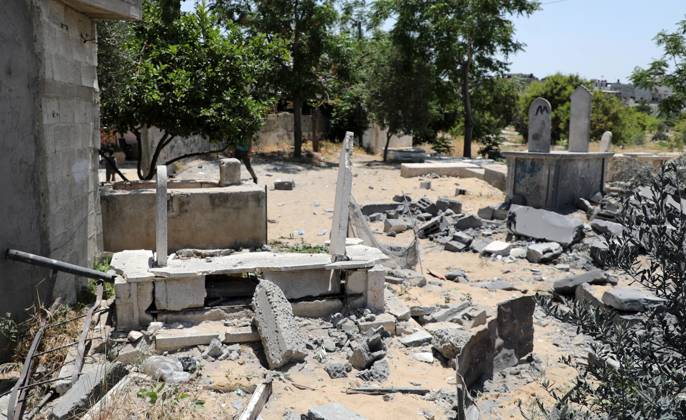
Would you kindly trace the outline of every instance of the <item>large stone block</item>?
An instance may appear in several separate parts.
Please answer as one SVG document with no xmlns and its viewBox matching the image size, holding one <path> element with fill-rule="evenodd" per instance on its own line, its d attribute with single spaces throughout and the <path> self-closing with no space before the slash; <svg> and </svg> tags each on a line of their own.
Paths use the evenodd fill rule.
<svg viewBox="0 0 686 420">
<path fill-rule="evenodd" d="M 561 215 L 550 211 L 525 206 L 511 205 L 508 226 L 513 233 L 530 238 L 556 242 L 564 246 L 568 246 L 580 240 L 583 236 L 583 225 L 581 221 L 574 218 Z"/>
<path fill-rule="evenodd" d="M 180 311 L 185 309 L 203 307 L 207 295 L 205 285 L 205 276 L 192 277 L 168 279 L 155 281 L 155 302 L 157 310 Z"/>
<path fill-rule="evenodd" d="M 252 302 L 255 313 L 255 323 L 259 333 L 266 358 L 270 369 L 277 369 L 289 363 L 303 361 L 306 354 L 305 344 L 298 327 L 294 320 L 291 306 L 281 289 L 273 283 L 267 280 L 261 280 L 257 287 Z"/>
<path fill-rule="evenodd" d="M 241 184 L 241 163 L 238 159 L 232 158 L 227 159 L 220 159 L 219 169 L 220 173 L 219 180 L 220 185 L 223 186 L 237 185 Z"/>
</svg>

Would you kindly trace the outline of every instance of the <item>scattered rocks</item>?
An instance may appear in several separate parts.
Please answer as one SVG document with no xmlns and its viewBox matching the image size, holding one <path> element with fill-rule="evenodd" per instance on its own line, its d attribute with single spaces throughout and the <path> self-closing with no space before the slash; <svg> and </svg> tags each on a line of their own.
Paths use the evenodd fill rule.
<svg viewBox="0 0 686 420">
<path fill-rule="evenodd" d="M 328 364 L 324 368 L 330 378 L 335 379 L 343 378 L 347 377 L 349 372 L 353 369 L 350 363 L 337 362 L 333 362 Z"/>
<path fill-rule="evenodd" d="M 382 359 L 374 362 L 368 370 L 360 372 L 357 376 L 365 381 L 369 381 L 382 382 L 389 378 L 390 372 L 390 367 L 386 359 Z"/>
</svg>

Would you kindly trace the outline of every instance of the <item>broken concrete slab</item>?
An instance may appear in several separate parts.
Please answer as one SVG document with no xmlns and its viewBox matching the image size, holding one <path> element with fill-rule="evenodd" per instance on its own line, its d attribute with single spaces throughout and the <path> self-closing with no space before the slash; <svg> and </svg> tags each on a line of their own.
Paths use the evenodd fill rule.
<svg viewBox="0 0 686 420">
<path fill-rule="evenodd" d="M 649 291 L 631 287 L 614 287 L 604 292 L 602 299 L 603 303 L 617 310 L 627 312 L 642 312 L 656 306 L 662 306 L 667 300 L 657 297 Z"/>
<path fill-rule="evenodd" d="M 158 353 L 169 351 L 174 351 L 185 348 L 190 347 L 209 344 L 213 338 L 224 339 L 227 329 L 221 321 L 208 321 L 199 324 L 187 327 L 180 326 L 176 327 L 163 327 L 155 334 L 155 348 Z"/>
<path fill-rule="evenodd" d="M 195 277 L 179 278 L 159 280 L 155 280 L 155 300 L 156 310 L 180 311 L 186 309 L 203 307 L 207 295 L 205 285 L 205 276 L 197 276 Z"/>
<path fill-rule="evenodd" d="M 592 229 L 597 233 L 604 235 L 617 236 L 621 235 L 624 230 L 624 226 L 618 223 L 613 222 L 599 219 L 594 219 L 590 224 Z"/>
<path fill-rule="evenodd" d="M 309 409 L 307 414 L 302 416 L 303 420 L 367 420 L 367 418 L 355 413 L 339 403 L 332 403 L 315 407 Z"/>
<path fill-rule="evenodd" d="M 465 251 L 469 249 L 469 245 L 458 241 L 449 241 L 445 243 L 444 248 L 446 251 L 453 252 L 461 252 Z"/>
<path fill-rule="evenodd" d="M 430 343 L 433 336 L 424 329 L 421 329 L 413 333 L 400 338 L 400 343 L 407 347 L 415 347 Z"/>
<path fill-rule="evenodd" d="M 480 208 L 477 213 L 478 217 L 484 220 L 492 220 L 494 215 L 495 209 L 493 206 L 485 206 L 487 207 Z"/>
<path fill-rule="evenodd" d="M 307 318 L 324 318 L 332 314 L 342 311 L 344 307 L 343 302 L 339 299 L 318 299 L 318 300 L 294 302 L 291 305 L 295 316 Z"/>
<path fill-rule="evenodd" d="M 260 336 L 258 331 L 251 324 L 250 326 L 234 327 L 227 327 L 222 341 L 227 344 L 244 343 L 252 342 L 256 342 L 260 341 Z"/>
<path fill-rule="evenodd" d="M 585 283 L 602 285 L 608 283 L 608 276 L 603 270 L 595 270 L 577 275 L 571 276 L 555 281 L 553 285 L 555 292 L 564 295 L 574 295 L 576 287 Z"/>
<path fill-rule="evenodd" d="M 358 325 L 361 332 L 366 332 L 370 330 L 374 330 L 379 327 L 383 327 L 385 331 L 392 335 L 395 335 L 396 329 L 396 320 L 394 316 L 386 313 L 381 313 L 383 314 L 376 315 L 374 321 L 360 321 Z"/>
<path fill-rule="evenodd" d="M 80 377 L 67 392 L 55 401 L 51 412 L 49 416 L 50 419 L 63 419 L 72 418 L 87 410 L 90 404 L 101 398 L 106 392 L 111 387 L 129 373 L 122 363 L 105 363 L 96 365 L 89 365 L 84 368 Z"/>
<path fill-rule="evenodd" d="M 502 342 L 502 347 L 509 349 L 513 349 L 517 358 L 522 358 L 533 351 L 534 326 L 533 325 L 533 313 L 536 305 L 534 297 L 529 295 L 511 299 L 497 305 L 497 331 L 498 337 Z"/>
<path fill-rule="evenodd" d="M 454 225 L 453 225 L 455 229 L 460 230 L 464 230 L 472 228 L 477 228 L 481 227 L 483 223 L 481 219 L 475 216 L 471 215 L 467 215 L 462 217 L 461 217 L 456 220 Z"/>
<path fill-rule="evenodd" d="M 410 223 L 400 219 L 385 219 L 384 222 L 384 227 L 383 229 L 384 233 L 401 233 L 411 228 Z"/>
<path fill-rule="evenodd" d="M 568 246 L 580 240 L 583 236 L 583 224 L 580 220 L 558 214 L 554 212 L 525 206 L 515 205 L 511 205 L 508 218 L 508 228 L 515 234 L 531 238 L 560 243 L 563 246 Z"/>
<path fill-rule="evenodd" d="M 426 326 L 426 330 L 432 335 L 432 347 L 444 357 L 447 359 L 454 359 L 462 350 L 471 337 L 471 333 L 465 329 L 461 325 L 447 322 L 431 324 Z"/>
<path fill-rule="evenodd" d="M 399 321 L 405 321 L 409 320 L 411 316 L 411 312 L 408 306 L 406 305 L 394 294 L 392 292 L 386 291 L 384 296 L 385 304 L 385 312 L 386 312 L 394 316 Z"/>
<path fill-rule="evenodd" d="M 528 245 L 526 251 L 526 257 L 529 262 L 536 263 L 544 263 L 552 261 L 562 254 L 563 248 L 558 242 L 546 242 L 544 243 L 537 243 Z"/>
<path fill-rule="evenodd" d="M 126 250 L 113 254 L 110 264 L 110 268 L 125 279 L 128 283 L 151 281 L 154 279 L 154 275 L 148 270 L 153 267 L 154 261 L 153 251 L 147 250 Z"/>
<path fill-rule="evenodd" d="M 486 247 L 482 248 L 484 249 L 480 252 L 485 255 L 508 256 L 512 247 L 510 243 L 502 241 L 492 241 Z"/>
<path fill-rule="evenodd" d="M 454 213 L 458 214 L 462 212 L 462 204 L 457 200 L 444 197 L 440 197 L 435 203 L 436 207 L 439 211 L 445 211 L 449 209 L 453 211 Z"/>
<path fill-rule="evenodd" d="M 520 290 L 514 286 L 510 283 L 504 280 L 500 279 L 496 279 L 488 282 L 484 282 L 473 284 L 474 287 L 484 288 L 490 290 L 496 290 L 515 291 Z"/>
<path fill-rule="evenodd" d="M 590 285 L 591 284 L 585 283 L 576 287 L 575 292 L 575 298 L 577 302 L 582 302 L 597 307 L 603 307 L 602 296 L 607 287 Z"/>
<path fill-rule="evenodd" d="M 460 303 L 435 310 L 425 318 L 427 322 L 445 322 L 450 321 L 451 323 L 453 319 L 458 317 L 460 314 L 462 312 L 470 306 L 470 304 L 467 300 Z"/>
<path fill-rule="evenodd" d="M 252 302 L 255 313 L 255 323 L 259 332 L 265 355 L 270 369 L 277 369 L 289 363 L 303 361 L 306 354 L 305 344 L 303 339 L 300 335 L 299 329 L 293 317 L 292 309 L 282 290 L 272 282 L 265 280 L 261 280 L 255 291 Z"/>
</svg>

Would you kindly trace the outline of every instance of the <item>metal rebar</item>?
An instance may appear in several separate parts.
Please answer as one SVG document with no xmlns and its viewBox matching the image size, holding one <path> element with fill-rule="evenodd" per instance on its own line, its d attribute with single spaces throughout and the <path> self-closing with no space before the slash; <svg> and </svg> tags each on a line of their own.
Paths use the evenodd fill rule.
<svg viewBox="0 0 686 420">
<path fill-rule="evenodd" d="M 6 258 L 12 260 L 18 261 L 33 265 L 45 267 L 63 272 L 77 275 L 83 277 L 106 281 L 113 282 L 117 274 L 112 274 L 103 272 L 73 264 L 17 250 L 12 249 L 8 249 L 6 253 Z"/>
<path fill-rule="evenodd" d="M 50 328 L 58 326 L 83 318 L 87 316 L 87 314 L 83 314 L 71 318 L 66 320 L 61 321 L 56 323 L 49 324 L 45 327 Z M 109 311 L 109 308 L 104 308 L 94 312 L 94 315 L 97 314 Z"/>
</svg>

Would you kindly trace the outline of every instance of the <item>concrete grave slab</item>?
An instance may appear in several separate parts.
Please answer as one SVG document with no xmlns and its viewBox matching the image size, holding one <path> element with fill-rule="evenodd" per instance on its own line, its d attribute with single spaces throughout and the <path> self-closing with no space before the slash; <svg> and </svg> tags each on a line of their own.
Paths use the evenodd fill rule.
<svg viewBox="0 0 686 420">
<path fill-rule="evenodd" d="M 110 264 L 111 269 L 115 270 L 118 274 L 124 277 L 127 282 L 131 283 L 135 282 L 152 281 L 155 277 L 149 270 L 153 265 L 154 259 L 153 252 L 149 250 L 126 250 L 113 254 Z"/>
<path fill-rule="evenodd" d="M 205 276 L 197 276 L 193 277 L 155 280 L 155 305 L 158 310 L 177 311 L 192 308 L 199 308 L 204 306 L 206 296 L 207 296 L 205 285 Z"/>
</svg>

